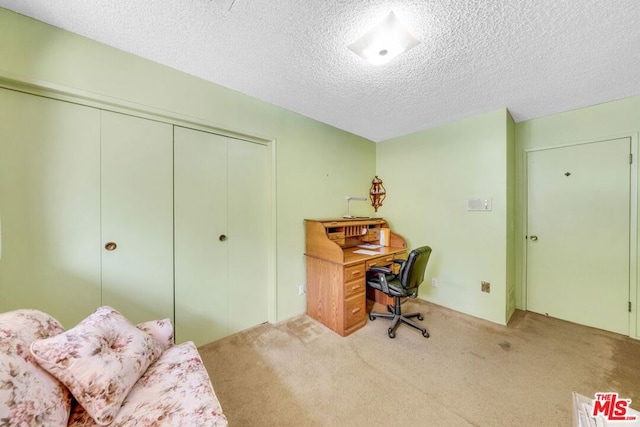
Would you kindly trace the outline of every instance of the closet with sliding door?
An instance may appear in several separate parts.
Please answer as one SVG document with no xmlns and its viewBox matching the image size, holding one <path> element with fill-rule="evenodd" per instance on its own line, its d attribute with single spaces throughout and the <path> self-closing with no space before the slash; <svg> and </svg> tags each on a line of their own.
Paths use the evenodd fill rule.
<svg viewBox="0 0 640 427">
<path fill-rule="evenodd" d="M 69 329 L 101 305 L 113 306 L 135 323 L 167 317 L 173 320 L 177 342 L 192 340 L 200 345 L 266 321 L 270 211 L 270 151 L 266 145 L 227 137 L 158 120 L 0 88 L 0 296 L 0 312 L 20 308 L 34 308 L 50 313 Z"/>
<path fill-rule="evenodd" d="M 187 337 L 198 344 L 209 342 L 267 321 L 268 242 L 269 236 L 269 186 L 267 146 L 182 127 L 175 127 L 174 146 L 175 211 L 175 292 L 176 338 Z"/>
</svg>

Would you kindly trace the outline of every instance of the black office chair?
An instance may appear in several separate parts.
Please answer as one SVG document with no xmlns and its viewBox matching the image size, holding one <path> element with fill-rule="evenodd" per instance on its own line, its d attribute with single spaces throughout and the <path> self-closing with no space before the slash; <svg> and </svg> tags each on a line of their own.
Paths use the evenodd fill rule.
<svg viewBox="0 0 640 427">
<path fill-rule="evenodd" d="M 389 313 L 381 313 L 373 312 L 369 313 L 369 319 L 373 320 L 378 317 L 393 319 L 388 331 L 389 338 L 395 338 L 395 333 L 400 324 L 404 323 L 416 329 L 420 330 L 425 338 L 429 337 L 427 330 L 409 319 L 415 317 L 422 322 L 423 316 L 418 312 L 406 314 L 401 313 L 401 299 L 406 297 L 415 298 L 418 294 L 418 288 L 423 281 L 426 268 L 432 250 L 428 245 L 411 251 L 407 260 L 394 260 L 394 263 L 400 264 L 400 269 L 397 275 L 393 274 L 391 269 L 386 267 L 372 267 L 367 282 L 367 286 L 381 291 L 395 300 L 394 306 L 387 306 Z"/>
</svg>

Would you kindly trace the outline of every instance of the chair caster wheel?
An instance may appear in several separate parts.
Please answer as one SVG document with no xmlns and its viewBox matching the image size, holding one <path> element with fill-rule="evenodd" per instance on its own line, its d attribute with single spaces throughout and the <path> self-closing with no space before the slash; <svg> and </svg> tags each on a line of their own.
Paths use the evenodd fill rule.
<svg viewBox="0 0 640 427">
<path fill-rule="evenodd" d="M 423 321 L 424 319 L 424 318 L 421 314 L 417 316 L 417 318 L 419 321 Z"/>
<path fill-rule="evenodd" d="M 395 333 L 391 328 L 390 330 L 389 328 L 388 333 L 389 338 L 395 338 Z"/>
<path fill-rule="evenodd" d="M 423 331 L 422 334 L 425 338 L 429 338 L 429 333 L 427 331 Z"/>
<path fill-rule="evenodd" d="M 371 321 L 375 320 L 375 317 L 371 315 L 369 315 L 369 320 Z"/>
</svg>

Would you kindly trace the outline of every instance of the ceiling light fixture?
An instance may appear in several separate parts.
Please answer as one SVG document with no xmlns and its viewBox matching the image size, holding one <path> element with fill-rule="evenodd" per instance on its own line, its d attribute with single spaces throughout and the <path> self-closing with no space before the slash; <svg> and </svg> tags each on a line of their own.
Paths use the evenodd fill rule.
<svg viewBox="0 0 640 427">
<path fill-rule="evenodd" d="M 374 65 L 381 65 L 387 63 L 397 56 L 407 51 L 420 43 L 417 39 L 412 36 L 402 25 L 393 12 L 390 12 L 383 21 L 374 27 L 353 43 L 347 46 L 349 49 Z"/>
</svg>

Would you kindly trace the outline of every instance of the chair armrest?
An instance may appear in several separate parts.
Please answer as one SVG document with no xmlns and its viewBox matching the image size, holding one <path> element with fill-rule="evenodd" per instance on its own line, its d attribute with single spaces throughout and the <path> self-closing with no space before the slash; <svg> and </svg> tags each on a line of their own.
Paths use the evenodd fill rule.
<svg viewBox="0 0 640 427">
<path fill-rule="evenodd" d="M 387 267 L 372 266 L 369 270 L 371 272 L 389 274 L 393 274 L 393 271 Z"/>
<path fill-rule="evenodd" d="M 389 276 L 395 279 L 395 275 L 393 275 L 393 271 L 389 268 L 385 267 L 374 266 L 369 269 L 369 272 L 373 273 L 377 278 L 378 283 L 380 284 L 381 290 L 384 294 L 389 294 L 389 288 L 387 278 Z"/>
</svg>

